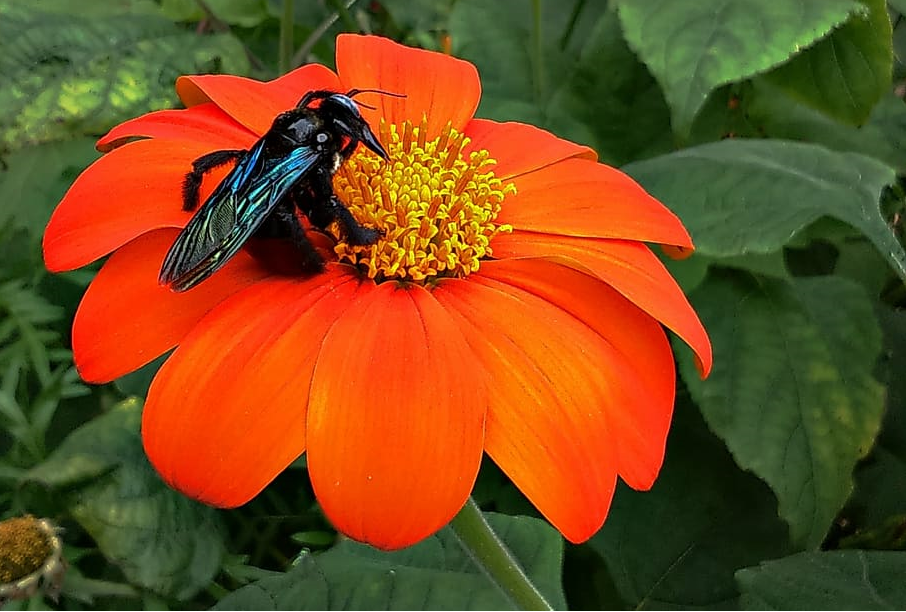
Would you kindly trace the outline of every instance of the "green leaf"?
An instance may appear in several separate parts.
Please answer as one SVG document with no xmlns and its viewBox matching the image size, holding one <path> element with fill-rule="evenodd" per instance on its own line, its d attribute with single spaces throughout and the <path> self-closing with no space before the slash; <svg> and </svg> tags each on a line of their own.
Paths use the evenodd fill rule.
<svg viewBox="0 0 906 612">
<path fill-rule="evenodd" d="M 614 11 L 607 11 L 598 16 L 590 32 L 578 39 L 579 46 L 568 72 L 564 72 L 554 80 L 552 94 L 545 108 L 547 119 L 544 126 L 564 137 L 590 145 L 597 151 L 602 162 L 620 165 L 632 160 L 664 153 L 672 149 L 673 141 L 670 129 L 670 113 L 659 86 L 643 64 L 639 62 L 624 40 L 617 15 Z"/>
<path fill-rule="evenodd" d="M 769 610 L 817 610 L 824 609 L 893 610 L 906 608 L 906 553 L 877 551 L 832 551 L 803 553 L 782 559 L 766 562 L 757 567 L 740 570 L 737 575 L 742 593 L 741 601 L 743 609 Z"/>
<path fill-rule="evenodd" d="M 388 553 L 346 540 L 327 552 L 318 555 L 304 554 L 294 568 L 284 575 L 264 579 L 236 591 L 219 602 L 214 609 L 261 610 L 317 609 L 338 610 L 376 609 L 394 610 L 417 609 L 461 609 L 465 610 L 510 609 L 509 604 L 497 587 L 492 584 L 461 547 L 449 528 L 403 551 Z M 488 518 L 493 528 L 513 553 L 534 583 L 557 610 L 566 606 L 560 583 L 563 547 L 560 535 L 543 521 L 532 518 L 490 514 Z"/>
<path fill-rule="evenodd" d="M 801 278 L 790 284 L 782 280 L 716 271 L 692 294 L 691 301 L 711 336 L 715 358 L 710 379 L 701 382 L 689 358 L 680 362 L 683 378 L 712 430 L 724 440 L 740 466 L 763 478 L 778 496 L 780 514 L 789 524 L 797 547 L 819 547 L 836 515 L 853 490 L 852 470 L 871 448 L 880 426 L 885 390 L 871 375 L 880 351 L 880 331 L 871 305 L 860 285 L 835 277 Z"/>
<path fill-rule="evenodd" d="M 0 40 L 4 41 L 4 53 L 0 55 L 0 107 L 5 111 L 0 117 L 0 147 L 9 149 L 66 138 L 72 135 L 99 135 L 122 120 L 156 109 L 173 106 L 176 101 L 173 85 L 176 78 L 182 73 L 221 72 L 243 73 L 249 70 L 245 52 L 236 38 L 228 34 L 201 36 L 177 27 L 167 19 L 145 14 L 71 15 L 41 11 L 29 5 L 0 2 Z"/>
<path fill-rule="evenodd" d="M 664 467 L 650 492 L 637 492 L 622 486 L 618 489 L 607 522 L 589 543 L 604 557 L 627 609 L 672 609 L 733 608 L 738 593 L 734 577 L 735 570 L 787 552 L 787 528 L 774 512 L 776 501 L 763 482 L 739 469 L 721 443 L 707 428 L 692 406 L 680 404 L 671 430 Z"/>
<path fill-rule="evenodd" d="M 857 154 L 836 152 L 817 145 L 775 140 L 728 139 L 678 151 L 670 154 L 628 165 L 624 169 L 679 216 L 694 238 L 698 252 L 705 255 L 721 257 L 751 253 L 768 253 L 779 249 L 807 225 L 826 215 L 848 223 L 863 232 L 901 277 L 906 279 L 906 254 L 888 226 L 878 206 L 882 189 L 894 181 L 894 170 L 874 159 Z"/>
<path fill-rule="evenodd" d="M 800 49 L 809 45 L 843 22 L 861 5 L 851 0 L 717 0 L 710 2 L 695 0 L 672 0 L 668 2 L 652 2 L 648 0 L 619 0 L 619 12 L 627 40 L 661 85 L 672 111 L 674 129 L 682 138 L 688 135 L 694 118 L 711 91 L 723 84 L 739 81 L 785 62 Z"/>
<path fill-rule="evenodd" d="M 858 128 L 837 122 L 826 115 L 795 101 L 763 77 L 755 80 L 752 92 L 746 101 L 746 114 L 762 135 L 780 139 L 799 140 L 820 144 L 835 150 L 856 152 L 874 157 L 895 168 L 901 173 L 906 172 L 906 103 L 892 92 L 885 95 L 873 109 L 867 123 Z"/>
<path fill-rule="evenodd" d="M 587 144 L 597 150 L 602 161 L 616 165 L 635 159 L 665 152 L 672 147 L 669 110 L 657 83 L 626 44 L 615 12 L 607 9 L 607 3 L 576 3 L 577 14 L 571 15 L 556 3 L 543 3 L 536 30 L 532 12 L 522 0 L 509 0 L 491 3 L 478 0 L 460 0 L 455 4 L 450 21 L 450 31 L 455 54 L 475 63 L 481 73 L 483 93 L 478 115 L 502 121 L 515 120 L 526 121 L 553 131 L 564 138 Z"/>
<path fill-rule="evenodd" d="M 83 16 L 90 15 L 95 17 L 113 14 L 123 14 L 160 16 L 161 12 L 159 7 L 155 0 L 118 0 L 114 3 L 107 0 L 85 0 L 75 3 L 70 0 L 41 0 L 41 10 L 47 12 L 53 12 L 62 14 Z M 35 4 L 27 0 L 5 0 L 4 5 L 32 6 Z"/>
<path fill-rule="evenodd" d="M 213 510 L 188 499 L 165 486 L 145 457 L 139 433 L 141 410 L 138 400 L 127 400 L 70 434 L 48 459 L 28 472 L 25 481 L 38 483 L 65 493 L 65 503 L 71 515 L 94 539 L 103 554 L 120 567 L 130 582 L 163 595 L 183 600 L 191 597 L 208 584 L 218 570 L 224 553 L 217 516 Z"/>
<path fill-rule="evenodd" d="M 267 4 L 266 0 L 206 0 L 205 5 L 217 20 L 230 24 L 251 28 L 260 24 L 268 17 Z M 160 9 L 163 15 L 175 21 L 200 21 L 208 17 L 197 0 L 162 0 Z"/>
<path fill-rule="evenodd" d="M 887 549 L 902 547 L 906 509 L 906 379 L 901 375 L 906 369 L 906 313 L 899 309 L 884 307 L 877 309 L 884 334 L 884 346 L 881 376 L 886 384 L 886 407 L 882 431 L 870 456 L 858 466 L 856 473 L 856 490 L 847 507 L 845 517 L 855 532 L 843 541 L 848 548 L 851 542 L 865 542 L 870 548 Z"/>
<path fill-rule="evenodd" d="M 789 93 L 793 97 L 845 123 L 859 125 L 866 121 L 875 103 L 890 90 L 893 60 L 891 23 L 887 11 L 885 0 L 862 0 L 869 10 L 857 13 L 844 25 L 787 63 L 764 76 Z"/>
<path fill-rule="evenodd" d="M 38 244 L 52 212 L 78 173 L 99 156 L 94 147 L 94 138 L 79 138 L 23 148 L 4 157 L 7 167 L 0 175 L 0 226 L 7 231 L 23 229 L 34 243 Z"/>
<path fill-rule="evenodd" d="M 381 5 L 392 17 L 394 22 L 402 31 L 402 42 L 409 42 L 407 38 L 431 37 L 437 43 L 438 38 L 435 33 L 446 29 L 447 23 L 454 4 L 453 0 L 382 0 Z M 394 39 L 401 40 L 398 36 Z"/>
<path fill-rule="evenodd" d="M 480 0 L 457 0 L 450 17 L 449 28 L 455 55 L 476 63 L 481 76 L 483 91 L 479 116 L 502 120 L 523 120 L 539 125 L 545 125 L 545 108 L 553 92 L 563 83 L 564 77 L 573 71 L 578 51 L 603 9 L 604 3 L 592 3 L 586 14 L 570 29 L 570 13 L 554 2 L 540 3 L 541 12 L 536 16 L 524 0 L 504 0 L 497 2 L 484 2 Z"/>
</svg>

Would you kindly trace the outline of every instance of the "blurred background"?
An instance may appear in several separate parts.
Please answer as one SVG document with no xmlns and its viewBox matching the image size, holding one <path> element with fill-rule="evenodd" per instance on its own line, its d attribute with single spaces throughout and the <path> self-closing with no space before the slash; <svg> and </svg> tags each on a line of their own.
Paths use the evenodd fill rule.
<svg viewBox="0 0 906 612">
<path fill-rule="evenodd" d="M 906 314 L 903 175 L 906 170 L 905 0 L 793 0 L 647 1 L 309 0 L 0 0 L 0 519 L 31 514 L 59 524 L 68 571 L 57 602 L 39 592 L 7 609 L 397 608 L 493 608 L 507 605 L 445 531 L 409 551 L 387 555 L 337 538 L 311 494 L 302 457 L 249 505 L 224 512 L 193 503 L 164 487 L 144 457 L 138 432 L 142 399 L 161 360 L 106 386 L 83 384 L 71 361 L 70 326 L 81 296 L 100 265 L 52 276 L 42 266 L 41 237 L 49 216 L 76 176 L 99 156 L 93 143 L 114 125 L 152 110 L 180 107 L 172 85 L 180 74 L 229 73 L 267 80 L 306 62 L 333 65 L 333 40 L 338 32 L 367 32 L 467 59 L 478 65 L 484 91 L 478 117 L 529 122 L 596 149 L 602 162 L 621 167 L 683 219 L 699 249 L 689 260 L 664 259 L 691 298 L 714 342 L 714 374 L 701 382 L 683 343 L 675 342 L 680 373 L 676 415 L 663 474 L 651 493 L 619 488 L 605 528 L 586 545 L 566 545 L 492 463 L 485 462 L 474 494 L 517 557 L 558 608 L 906 607 Z"/>
</svg>

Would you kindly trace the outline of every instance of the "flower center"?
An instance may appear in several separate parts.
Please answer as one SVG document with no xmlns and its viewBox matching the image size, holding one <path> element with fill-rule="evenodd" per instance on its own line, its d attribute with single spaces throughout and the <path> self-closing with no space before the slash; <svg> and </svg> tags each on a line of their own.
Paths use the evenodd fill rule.
<svg viewBox="0 0 906 612">
<path fill-rule="evenodd" d="M 496 177 L 492 169 L 496 164 L 486 149 L 472 152 L 465 156 L 460 153 L 470 140 L 448 124 L 437 138 L 426 141 L 426 123 L 416 127 L 407 121 L 400 127 L 382 122 L 379 130 L 381 141 L 391 160 L 386 162 L 364 147 L 360 147 L 334 176 L 334 191 L 361 224 L 381 230 L 382 235 L 375 244 L 363 246 L 346 244 L 333 227 L 338 242 L 335 248 L 339 260 L 354 264 L 378 282 L 391 279 L 424 282 L 439 277 L 462 277 L 478 270 L 482 259 L 492 256 L 490 242 L 497 233 L 512 231 L 512 226 L 494 223 L 505 197 L 515 192 L 515 186 Z"/>
<path fill-rule="evenodd" d="M 62 544 L 55 526 L 45 519 L 37 519 L 31 516 L 25 516 L 8 519 L 0 522 L 0 603 L 12 599 L 25 599 L 34 594 L 41 586 L 55 599 L 59 592 L 64 572 L 66 567 L 62 557 Z"/>
</svg>

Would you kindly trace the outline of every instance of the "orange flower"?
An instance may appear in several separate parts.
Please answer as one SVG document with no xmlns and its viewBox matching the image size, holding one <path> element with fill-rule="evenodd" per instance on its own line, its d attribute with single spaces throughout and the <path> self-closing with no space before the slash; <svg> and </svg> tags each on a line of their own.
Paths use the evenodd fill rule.
<svg viewBox="0 0 906 612">
<path fill-rule="evenodd" d="M 308 65 L 268 83 L 230 76 L 181 77 L 176 88 L 187 109 L 160 111 L 126 122 L 98 141 L 104 155 L 77 179 L 53 215 L 44 238 L 46 264 L 53 272 L 77 268 L 112 252 L 81 302 L 72 330 L 76 364 L 86 381 L 111 381 L 175 347 L 150 387 L 142 422 L 146 454 L 168 484 L 192 497 L 224 508 L 246 503 L 304 451 L 316 496 L 338 531 L 387 550 L 411 545 L 450 522 L 470 494 L 484 450 L 552 523 L 574 543 L 589 539 L 606 517 L 618 475 L 634 489 L 649 489 L 661 466 L 674 398 L 674 362 L 662 324 L 692 346 L 703 376 L 712 366 L 709 338 L 680 289 L 644 241 L 692 249 L 690 238 L 677 218 L 624 173 L 596 162 L 595 152 L 528 125 L 475 119 L 481 84 L 470 63 L 370 36 L 341 35 L 337 42 L 337 75 L 321 65 Z M 181 209 L 181 182 L 194 159 L 213 150 L 247 148 L 310 89 L 377 88 L 407 97 L 371 96 L 363 112 L 392 158 L 388 164 L 361 147 L 335 176 L 334 189 L 363 225 L 384 229 L 382 240 L 370 247 L 350 247 L 335 236 L 317 235 L 334 255 L 325 272 L 311 277 L 285 272 L 293 253 L 274 241 L 253 240 L 219 272 L 186 293 L 174 293 L 156 282 L 163 256 L 191 215 Z M 201 195 L 205 198 L 227 171 L 223 168 L 206 178 Z"/>
</svg>

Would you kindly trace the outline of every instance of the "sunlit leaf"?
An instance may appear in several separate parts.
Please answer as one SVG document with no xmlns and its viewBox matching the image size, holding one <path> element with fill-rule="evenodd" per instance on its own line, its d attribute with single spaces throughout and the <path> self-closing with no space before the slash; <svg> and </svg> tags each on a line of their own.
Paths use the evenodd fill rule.
<svg viewBox="0 0 906 612">
<path fill-rule="evenodd" d="M 866 121 L 875 103 L 890 90 L 892 63 L 891 25 L 884 0 L 862 0 L 869 10 L 857 13 L 845 24 L 789 62 L 764 76 L 798 99 L 848 124 L 859 125 Z"/>
<path fill-rule="evenodd" d="M 724 84 L 742 80 L 781 64 L 843 22 L 862 5 L 851 0 L 718 0 L 707 2 L 696 0 L 674 0 L 654 2 L 647 0 L 619 0 L 619 12 L 627 40 L 661 85 L 672 111 L 674 130 L 681 135 L 688 134 L 692 121 L 711 91 Z"/>
<path fill-rule="evenodd" d="M 0 106 L 4 111 L 0 117 L 0 147 L 9 149 L 66 138 L 72 135 L 100 135 L 119 121 L 153 110 L 177 105 L 173 85 L 179 74 L 222 71 L 242 74 L 248 70 L 246 55 L 239 41 L 229 34 L 201 35 L 181 29 L 166 19 L 145 14 L 70 15 L 41 11 L 38 4 L 20 4 L 0 1 L 0 36 L 5 50 L 0 56 Z"/>
</svg>

